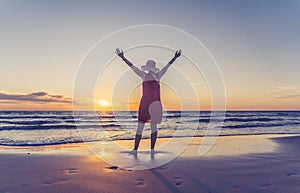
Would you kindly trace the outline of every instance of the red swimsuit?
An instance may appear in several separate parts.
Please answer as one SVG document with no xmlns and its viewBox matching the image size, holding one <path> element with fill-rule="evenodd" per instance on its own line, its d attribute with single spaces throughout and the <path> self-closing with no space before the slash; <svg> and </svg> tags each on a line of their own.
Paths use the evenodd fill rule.
<svg viewBox="0 0 300 193">
<path fill-rule="evenodd" d="M 155 80 L 147 80 L 149 81 L 144 81 L 142 85 L 143 89 L 143 92 L 142 97 L 140 103 L 138 115 L 138 121 L 145 122 L 149 122 L 160 123 L 162 118 L 162 109 L 160 101 L 160 82 Z M 151 104 L 156 104 L 151 107 L 150 109 Z M 151 119 L 152 116 L 152 121 Z"/>
</svg>

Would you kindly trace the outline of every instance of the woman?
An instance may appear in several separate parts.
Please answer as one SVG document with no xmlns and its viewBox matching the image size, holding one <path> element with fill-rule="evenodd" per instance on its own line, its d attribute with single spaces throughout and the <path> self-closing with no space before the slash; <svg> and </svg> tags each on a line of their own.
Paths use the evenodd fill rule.
<svg viewBox="0 0 300 193">
<path fill-rule="evenodd" d="M 162 117 L 162 107 L 160 99 L 160 84 L 159 82 L 161 78 L 166 72 L 167 70 L 181 54 L 181 50 L 176 51 L 174 57 L 169 61 L 167 65 L 160 70 L 156 67 L 156 63 L 152 60 L 148 60 L 145 66 L 141 66 L 141 70 L 133 65 L 129 60 L 125 58 L 123 51 L 117 48 L 115 52 L 138 76 L 142 78 L 143 84 L 142 83 L 143 92 L 139 107 L 138 116 L 138 125 L 136 133 L 134 147 L 131 153 L 136 153 L 140 143 L 142 137 L 142 133 L 145 123 L 148 122 L 151 124 L 151 153 L 153 153 L 157 137 L 157 124 L 161 123 Z"/>
</svg>

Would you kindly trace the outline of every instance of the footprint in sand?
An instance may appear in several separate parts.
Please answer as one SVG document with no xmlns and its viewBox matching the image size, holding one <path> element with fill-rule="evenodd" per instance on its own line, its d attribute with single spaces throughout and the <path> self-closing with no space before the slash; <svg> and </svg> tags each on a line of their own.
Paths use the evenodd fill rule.
<svg viewBox="0 0 300 193">
<path fill-rule="evenodd" d="M 132 169 L 124 168 L 119 168 L 120 171 L 130 172 L 134 172 L 133 171 Z"/>
<path fill-rule="evenodd" d="M 66 170 L 68 174 L 77 174 L 79 170 L 79 168 L 70 168 Z"/>
<path fill-rule="evenodd" d="M 59 184 L 64 183 L 68 181 L 68 179 L 54 179 L 56 180 L 52 180 L 46 181 L 42 184 L 46 185 Z"/>
<path fill-rule="evenodd" d="M 105 167 L 104 171 L 109 172 L 117 171 L 118 170 L 119 171 L 128 172 L 132 172 L 134 171 L 130 168 L 121 168 L 117 166 L 111 166 L 109 167 Z"/>
<path fill-rule="evenodd" d="M 176 177 L 172 178 L 174 179 L 175 186 L 176 184 L 178 186 L 182 184 L 182 178 L 180 177 Z"/>
<path fill-rule="evenodd" d="M 293 172 L 291 173 L 289 173 L 285 176 L 295 176 L 299 174 Z"/>
<path fill-rule="evenodd" d="M 136 179 L 134 184 L 135 184 L 136 187 L 145 187 L 146 186 L 146 182 L 145 179 L 143 179 L 139 178 L 141 179 Z"/>
<path fill-rule="evenodd" d="M 170 168 L 166 165 L 163 165 L 159 167 L 159 170 L 166 170 Z"/>
<path fill-rule="evenodd" d="M 106 167 L 107 169 L 114 170 L 118 170 L 120 168 L 117 166 L 109 166 L 111 167 Z"/>
<path fill-rule="evenodd" d="M 60 169 L 60 171 L 63 171 L 67 174 L 77 174 L 79 170 L 79 168 L 70 168 L 66 169 Z"/>
<path fill-rule="evenodd" d="M 267 190 L 267 192 L 278 192 L 278 189 L 271 184 L 265 183 L 261 184 L 260 183 L 260 188 L 265 189 L 263 190 Z"/>
<path fill-rule="evenodd" d="M 271 185 L 267 183 L 263 183 L 265 184 L 261 184 L 260 187 L 264 188 L 268 188 L 272 186 Z"/>
<path fill-rule="evenodd" d="M 108 166 L 110 167 L 106 167 L 102 169 L 106 172 L 112 172 L 117 171 L 122 169 L 117 166 Z"/>
</svg>

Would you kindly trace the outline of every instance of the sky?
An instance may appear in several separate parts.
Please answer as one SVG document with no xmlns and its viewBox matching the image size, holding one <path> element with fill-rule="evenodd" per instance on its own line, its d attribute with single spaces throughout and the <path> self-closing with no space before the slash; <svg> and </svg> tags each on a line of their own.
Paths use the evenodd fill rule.
<svg viewBox="0 0 300 193">
<path fill-rule="evenodd" d="M 222 77 L 226 94 L 226 109 L 231 110 L 300 110 L 300 62 L 300 0 L 292 0 L 240 1 L 236 0 L 188 1 L 157 1 L 119 1 L 115 0 L 99 1 L 68 1 L 64 0 L 44 1 L 0 0 L 0 55 L 0 110 L 72 110 L 72 102 L 76 101 L 84 109 L 85 101 L 95 101 L 104 99 L 121 109 L 136 109 L 141 95 L 141 86 L 138 79 L 118 58 L 114 58 L 111 65 L 103 75 L 106 79 L 99 78 L 96 83 L 94 98 L 73 99 L 74 83 L 83 60 L 87 55 L 88 51 L 98 42 L 109 34 L 126 27 L 144 24 L 156 24 L 172 26 L 187 32 L 195 37 L 203 43 L 216 60 Z M 185 71 L 185 76 L 194 80 L 196 93 L 196 102 L 200 104 L 199 110 L 211 109 L 212 101 L 209 83 L 197 85 L 197 76 L 200 82 L 204 82 L 207 74 L 193 75 L 192 65 L 182 56 L 169 70 L 164 80 L 167 83 L 162 86 L 162 98 L 165 108 L 172 110 L 180 109 L 184 103 L 184 109 L 194 109 L 194 99 L 189 98 L 192 92 L 188 84 L 194 84 L 185 79 L 176 79 L 180 70 Z M 171 59 L 173 54 L 170 50 L 165 52 L 158 52 L 159 48 L 128 50 L 128 57 L 139 66 L 149 57 L 154 57 L 158 53 L 164 53 L 154 59 L 165 61 Z M 116 83 L 115 87 L 107 84 L 116 69 L 124 75 L 123 79 Z M 108 49 L 104 52 L 114 57 L 114 50 Z M 99 54 L 99 63 L 103 64 L 109 62 L 100 60 L 104 53 Z M 101 107 L 95 102 L 95 108 L 101 110 L 109 107 Z M 178 92 L 184 93 L 183 97 L 178 99 Z M 183 50 L 183 54 L 190 55 L 188 51 Z M 111 46 L 119 46 L 117 41 Z M 158 63 L 160 68 L 165 64 Z M 131 38 L 137 37 L 133 33 Z M 213 102 L 218 105 L 218 100 Z"/>
</svg>

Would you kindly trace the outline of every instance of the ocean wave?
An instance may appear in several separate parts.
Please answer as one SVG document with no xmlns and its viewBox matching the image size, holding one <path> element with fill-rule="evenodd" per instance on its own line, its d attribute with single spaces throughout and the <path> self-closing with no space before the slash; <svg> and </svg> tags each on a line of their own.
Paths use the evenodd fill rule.
<svg viewBox="0 0 300 193">
<path fill-rule="evenodd" d="M 21 125 L 34 125 L 49 124 L 61 123 L 61 121 L 53 120 L 41 120 L 33 121 L 35 120 L 26 121 L 22 120 L 24 121 L 0 121 L 0 125 L 2 124 L 6 124 Z"/>
<path fill-rule="evenodd" d="M 0 145 L 5 146 L 23 146 L 27 147 L 34 146 L 39 146 L 58 145 L 69 144 L 80 143 L 99 142 L 101 145 L 101 142 L 107 142 L 119 140 L 134 140 L 134 135 L 130 136 L 126 135 L 114 135 L 109 138 L 105 139 L 82 139 L 84 138 L 68 139 L 62 140 L 62 139 L 55 141 L 56 140 L 50 141 L 42 141 L 38 142 L 34 141 L 26 141 L 0 140 Z M 197 134 L 175 135 L 177 136 L 171 135 L 160 135 L 159 138 L 180 138 L 193 137 L 197 137 L 216 136 L 214 137 L 223 136 L 247 136 L 254 135 L 275 134 L 300 134 L 300 131 L 298 132 L 287 131 L 283 132 L 271 132 L 266 131 L 262 132 L 256 132 L 248 133 L 250 132 L 236 133 L 230 133 L 232 134 L 225 133 L 221 133 L 217 135 L 213 134 L 209 135 L 210 134 Z M 144 136 L 143 139 L 148 139 L 151 137 L 149 136 Z"/>
<path fill-rule="evenodd" d="M 253 128 L 270 127 L 280 127 L 289 126 L 296 125 L 300 125 L 300 123 L 296 122 L 291 122 L 293 123 L 288 123 L 288 124 L 287 126 L 287 123 L 277 123 L 261 124 L 257 124 L 259 123 L 253 124 L 248 124 L 232 125 L 225 125 L 221 127 L 224 128 L 232 129 L 249 128 Z"/>
<path fill-rule="evenodd" d="M 71 124 L 73 125 L 38 125 L 14 126 L 0 126 L 0 131 L 7 130 L 46 130 L 65 129 L 89 129 L 94 128 L 92 129 L 112 128 L 116 127 L 119 128 L 122 126 L 118 124 L 98 124 L 80 125 L 75 125 Z"/>
<path fill-rule="evenodd" d="M 86 142 L 88 141 L 83 141 L 81 138 L 80 140 L 66 141 L 57 141 L 47 142 L 37 143 L 32 141 L 30 142 L 25 143 L 23 142 L 9 141 L 11 142 L 0 142 L 0 145 L 7 146 L 39 146 L 56 145 L 68 144 L 77 143 L 81 143 Z M 94 140 L 89 141 L 91 142 Z"/>
<path fill-rule="evenodd" d="M 227 122 L 263 122 L 280 121 L 284 119 L 280 118 L 270 118 L 265 117 L 261 118 L 231 118 L 219 119 L 211 118 L 213 119 L 208 118 L 202 119 L 204 118 L 188 120 L 187 122 L 198 122 L 202 123 L 217 122 L 222 122 L 220 121 Z M 290 120 L 288 119 L 289 120 L 284 120 L 286 121 Z"/>
<path fill-rule="evenodd" d="M 12 145 L 29 146 L 34 145 L 38 146 L 43 145 L 50 145 L 70 143 L 76 143 L 84 141 L 99 141 L 101 137 L 99 132 L 106 131 L 110 134 L 106 140 L 115 140 L 134 139 L 137 123 L 137 111 L 115 112 L 71 112 L 49 111 L 37 112 L 23 111 L 25 112 L 0 112 L 0 145 Z M 221 126 L 217 123 L 222 123 L 222 129 L 220 135 L 240 135 L 272 133 L 277 134 L 296 133 L 300 133 L 300 111 L 295 112 L 261 111 L 228 111 L 223 123 L 223 116 L 224 112 L 196 111 L 164 111 L 163 123 L 159 127 L 159 137 L 171 137 L 177 130 L 183 133 L 182 137 L 192 136 L 193 132 L 196 131 L 195 136 L 203 136 L 209 123 L 214 123 L 210 126 Z M 144 131 L 150 133 L 150 124 L 146 124 Z M 84 135 L 84 140 L 79 137 Z M 146 135 L 143 137 L 150 137 Z"/>
</svg>

